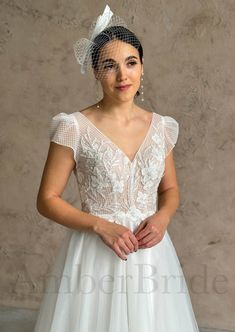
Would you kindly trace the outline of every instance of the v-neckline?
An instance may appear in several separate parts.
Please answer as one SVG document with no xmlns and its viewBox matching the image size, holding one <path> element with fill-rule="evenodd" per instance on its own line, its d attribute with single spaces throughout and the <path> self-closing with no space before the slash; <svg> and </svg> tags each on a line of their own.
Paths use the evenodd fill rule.
<svg viewBox="0 0 235 332">
<path fill-rule="evenodd" d="M 152 128 L 154 120 L 155 112 L 152 112 L 152 116 L 150 124 L 146 134 L 135 154 L 133 159 L 131 160 L 124 151 L 105 134 L 99 129 L 97 128 L 93 122 L 89 120 L 86 116 L 81 113 L 83 112 L 78 111 L 78 112 L 93 128 L 99 132 L 101 136 L 102 136 L 111 144 L 118 150 L 119 150 L 132 166 L 133 162 L 134 163 L 142 148 Z"/>
</svg>

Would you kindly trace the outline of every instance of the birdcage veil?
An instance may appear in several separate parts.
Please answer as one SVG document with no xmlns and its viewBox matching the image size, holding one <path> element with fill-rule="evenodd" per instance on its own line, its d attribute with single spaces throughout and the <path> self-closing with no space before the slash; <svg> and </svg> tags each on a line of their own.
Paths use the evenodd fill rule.
<svg viewBox="0 0 235 332">
<path fill-rule="evenodd" d="M 141 46 L 140 41 L 133 32 L 129 30 L 125 21 L 117 15 L 113 14 L 113 13 L 108 5 L 106 5 L 103 14 L 98 16 L 98 18 L 93 21 L 89 29 L 88 38 L 81 38 L 73 45 L 75 57 L 77 61 L 81 66 L 81 73 L 85 74 L 91 71 L 94 73 L 94 69 L 99 75 L 99 79 L 104 78 L 115 70 L 117 69 L 115 64 L 107 58 L 104 51 L 108 44 L 109 53 L 117 55 L 120 49 L 121 43 L 125 42 L 130 44 L 138 50 Z"/>
</svg>

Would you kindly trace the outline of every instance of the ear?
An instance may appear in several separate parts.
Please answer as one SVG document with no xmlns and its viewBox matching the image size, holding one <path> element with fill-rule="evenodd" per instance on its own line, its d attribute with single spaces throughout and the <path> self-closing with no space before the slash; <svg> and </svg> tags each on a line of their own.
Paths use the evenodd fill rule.
<svg viewBox="0 0 235 332">
<path fill-rule="evenodd" d="M 143 76 L 144 72 L 144 67 L 142 62 L 141 67 L 141 73 Z"/>
<path fill-rule="evenodd" d="M 93 71 L 96 81 L 97 80 L 99 80 L 98 72 L 95 68 Z"/>
</svg>

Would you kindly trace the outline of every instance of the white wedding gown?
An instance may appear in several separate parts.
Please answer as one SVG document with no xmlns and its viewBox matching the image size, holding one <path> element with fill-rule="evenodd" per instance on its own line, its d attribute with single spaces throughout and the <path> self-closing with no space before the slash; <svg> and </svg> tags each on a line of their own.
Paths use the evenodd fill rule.
<svg viewBox="0 0 235 332">
<path fill-rule="evenodd" d="M 141 249 L 127 255 L 127 261 L 123 260 L 110 248 L 105 244 L 97 234 L 69 229 L 55 260 L 47 279 L 47 284 L 38 315 L 34 332 L 194 332 L 199 331 L 184 276 L 174 247 L 167 230 L 161 242 L 151 248 Z M 133 231 L 141 221 L 157 211 L 157 190 L 165 169 L 165 157 L 175 145 L 178 137 L 179 129 L 178 122 L 171 117 L 153 113 L 151 124 L 146 135 L 133 160 L 129 159 L 126 154 L 103 133 L 84 115 L 80 111 L 69 114 L 60 113 L 53 117 L 50 124 L 50 140 L 72 148 L 76 165 L 74 172 L 77 181 L 81 202 L 81 209 L 86 212 L 126 226 Z"/>
</svg>

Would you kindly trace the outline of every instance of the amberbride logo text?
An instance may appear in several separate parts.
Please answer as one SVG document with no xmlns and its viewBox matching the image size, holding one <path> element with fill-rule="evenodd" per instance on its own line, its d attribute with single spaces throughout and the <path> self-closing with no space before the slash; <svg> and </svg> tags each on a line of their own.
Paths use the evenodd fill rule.
<svg viewBox="0 0 235 332">
<path fill-rule="evenodd" d="M 207 264 L 203 264 L 201 270 L 190 278 L 185 283 L 185 278 L 180 269 L 178 275 L 174 274 L 160 274 L 155 265 L 147 264 L 135 264 L 130 266 L 122 264 L 119 265 L 119 270 L 115 270 L 115 275 L 105 272 L 108 266 L 101 267 L 91 274 L 82 270 L 82 266 L 78 264 L 71 267 L 75 271 L 71 271 L 71 276 L 64 273 L 63 275 L 49 274 L 40 281 L 39 285 L 31 284 L 31 282 L 24 280 L 18 281 L 13 290 L 18 293 L 17 288 L 22 291 L 24 288 L 24 293 L 34 294 L 45 293 L 49 293 L 74 294 L 78 293 L 86 295 L 92 294 L 98 291 L 108 295 L 113 293 L 122 294 L 128 293 L 137 294 L 147 294 L 152 293 L 171 294 L 173 293 L 178 294 L 187 293 L 189 288 L 191 293 L 200 294 L 208 294 L 211 292 L 219 294 L 223 294 L 227 292 L 228 278 L 223 274 L 213 276 L 209 276 Z"/>
</svg>

